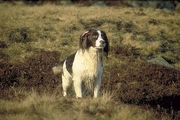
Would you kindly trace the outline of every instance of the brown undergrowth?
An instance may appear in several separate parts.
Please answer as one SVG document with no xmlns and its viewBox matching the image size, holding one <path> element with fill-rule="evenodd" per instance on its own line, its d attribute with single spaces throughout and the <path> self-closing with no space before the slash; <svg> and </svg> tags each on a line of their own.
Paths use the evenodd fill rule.
<svg viewBox="0 0 180 120">
<path fill-rule="evenodd" d="M 180 99 L 179 82 L 180 76 L 180 72 L 174 69 L 145 62 L 139 61 L 135 59 L 129 59 L 127 56 L 123 58 L 127 63 L 126 65 L 122 65 L 118 68 L 115 64 L 111 68 L 105 69 L 103 77 L 102 87 L 102 91 L 104 90 L 111 91 L 115 96 L 116 101 L 121 101 L 125 103 L 128 103 L 142 105 L 149 105 L 157 108 L 158 105 L 161 109 L 165 109 L 170 112 L 173 110 L 176 114 L 180 110 L 180 106 L 177 104 Z M 57 52 L 52 52 L 40 50 L 37 54 L 30 58 L 24 63 L 20 64 L 12 64 L 2 59 L 0 63 L 1 69 L 2 67 L 0 76 L 1 80 L 1 91 L 0 95 L 1 99 L 10 100 L 14 99 L 17 100 L 25 99 L 27 97 L 20 93 L 16 94 L 15 90 L 22 88 L 27 91 L 31 91 L 32 89 L 36 91 L 40 94 L 45 93 L 49 93 L 51 94 L 56 92 L 61 95 L 62 89 L 57 86 L 61 85 L 60 79 L 56 76 L 54 76 L 51 69 L 54 65 L 58 63 L 59 53 Z M 59 90 L 56 89 L 59 88 Z"/>
<path fill-rule="evenodd" d="M 16 5 L 4 4 L 0 4 L 1 13 L 0 16 L 0 70 L 0 116 L 11 119 L 20 114 L 29 115 L 29 119 L 33 119 L 32 114 L 38 119 L 47 118 L 51 119 L 53 114 L 55 118 L 64 115 L 64 119 L 70 117 L 72 112 L 78 118 L 80 115 L 83 120 L 87 114 L 89 119 L 95 118 L 98 119 L 106 118 L 121 119 L 130 119 L 140 117 L 139 119 L 142 120 L 145 115 L 141 110 L 137 111 L 134 106 L 139 106 L 147 110 L 151 110 L 145 118 L 153 119 L 148 115 L 161 119 L 167 112 L 171 119 L 180 120 L 180 107 L 178 102 L 180 99 L 180 71 L 170 68 L 154 64 L 147 62 L 148 60 L 159 56 L 167 60 L 173 66 L 179 67 L 179 21 L 179 13 L 175 12 L 169 13 L 156 9 L 138 9 L 115 7 L 102 8 L 97 6 L 92 7 L 66 6 L 51 5 L 35 6 L 27 6 L 20 3 Z M 100 101 L 91 99 L 87 96 L 80 104 L 74 99 L 74 95 L 71 90 L 70 97 L 66 99 L 62 97 L 61 76 L 54 76 L 52 72 L 52 67 L 57 64 L 64 58 L 77 50 L 79 35 L 85 30 L 90 28 L 97 28 L 106 31 L 110 42 L 110 50 L 108 59 L 104 59 L 104 70 L 102 86 L 102 97 Z M 110 104 L 102 103 L 108 99 L 104 97 L 105 90 L 109 93 L 107 96 L 111 97 Z M 133 105 L 129 107 L 121 107 L 120 102 Z M 26 102 L 28 106 L 15 106 Z M 126 117 L 122 116 L 126 113 Z M 169 117 L 164 117 L 169 120 Z M 151 111 L 153 107 L 153 112 Z"/>
</svg>

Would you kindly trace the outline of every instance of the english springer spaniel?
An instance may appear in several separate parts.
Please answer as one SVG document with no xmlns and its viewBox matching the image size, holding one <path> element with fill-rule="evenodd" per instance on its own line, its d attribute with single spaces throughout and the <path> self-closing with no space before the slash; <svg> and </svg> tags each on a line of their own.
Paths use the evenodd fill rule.
<svg viewBox="0 0 180 120">
<path fill-rule="evenodd" d="M 73 80 L 73 82 L 76 95 L 76 98 L 81 98 L 85 93 L 86 95 L 87 90 L 94 90 L 94 98 L 98 97 L 100 93 L 101 79 L 102 79 L 103 67 L 102 55 L 104 50 L 106 57 L 107 57 L 109 49 L 109 46 L 108 39 L 105 32 L 100 30 L 98 30 L 90 29 L 82 34 L 80 37 L 79 45 L 79 49 L 76 53 L 71 55 L 65 60 L 60 63 L 60 65 L 53 67 L 53 71 L 55 75 L 56 74 L 62 72 L 62 79 L 63 95 L 67 97 L 67 90 Z"/>
</svg>

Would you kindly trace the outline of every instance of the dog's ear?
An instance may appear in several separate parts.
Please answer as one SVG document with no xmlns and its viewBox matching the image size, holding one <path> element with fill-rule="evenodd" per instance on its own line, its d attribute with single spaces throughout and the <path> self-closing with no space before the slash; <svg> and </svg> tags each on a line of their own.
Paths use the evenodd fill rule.
<svg viewBox="0 0 180 120">
<path fill-rule="evenodd" d="M 87 48 L 88 46 L 88 37 L 90 33 L 90 30 L 86 31 L 85 32 L 81 34 L 79 43 L 79 47 L 83 50 Z"/>
<path fill-rule="evenodd" d="M 104 48 L 105 56 L 107 57 L 108 56 L 109 48 L 109 44 L 107 36 L 105 32 L 104 31 L 100 31 L 103 33 L 105 42 L 106 44 Z"/>
</svg>

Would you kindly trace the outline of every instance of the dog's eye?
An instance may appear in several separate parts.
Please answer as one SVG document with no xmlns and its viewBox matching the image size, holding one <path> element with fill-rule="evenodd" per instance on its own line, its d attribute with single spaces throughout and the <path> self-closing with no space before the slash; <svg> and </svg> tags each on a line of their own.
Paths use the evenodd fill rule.
<svg viewBox="0 0 180 120">
<path fill-rule="evenodd" d="M 93 35 L 93 38 L 96 39 L 98 38 L 98 35 Z"/>
</svg>

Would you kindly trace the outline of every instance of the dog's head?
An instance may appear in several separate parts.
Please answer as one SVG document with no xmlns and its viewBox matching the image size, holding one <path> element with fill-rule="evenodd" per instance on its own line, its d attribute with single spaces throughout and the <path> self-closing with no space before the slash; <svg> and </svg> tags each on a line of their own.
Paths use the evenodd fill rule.
<svg viewBox="0 0 180 120">
<path fill-rule="evenodd" d="M 89 49 L 91 47 L 98 49 L 103 49 L 106 54 L 107 55 L 108 55 L 109 47 L 108 39 L 105 32 L 100 30 L 95 30 L 91 29 L 83 33 L 80 37 L 79 46 L 82 50 Z"/>
</svg>

